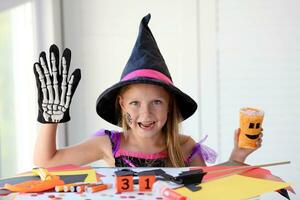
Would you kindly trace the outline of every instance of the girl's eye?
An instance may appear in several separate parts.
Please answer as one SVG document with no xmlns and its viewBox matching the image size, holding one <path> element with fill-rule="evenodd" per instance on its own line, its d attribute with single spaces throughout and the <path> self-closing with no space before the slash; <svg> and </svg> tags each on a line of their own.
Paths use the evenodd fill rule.
<svg viewBox="0 0 300 200">
<path fill-rule="evenodd" d="M 163 103 L 162 102 L 161 100 L 154 100 L 153 104 L 155 105 L 159 105 Z"/>
<path fill-rule="evenodd" d="M 138 101 L 133 101 L 129 103 L 131 104 L 129 105 L 137 106 L 138 105 Z"/>
</svg>

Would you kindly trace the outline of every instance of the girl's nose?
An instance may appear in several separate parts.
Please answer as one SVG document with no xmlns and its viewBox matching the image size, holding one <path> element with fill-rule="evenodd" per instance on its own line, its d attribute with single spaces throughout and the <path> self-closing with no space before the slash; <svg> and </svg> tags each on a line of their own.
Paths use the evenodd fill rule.
<svg viewBox="0 0 300 200">
<path fill-rule="evenodd" d="M 140 109 L 140 113 L 143 114 L 147 114 L 151 113 L 151 109 L 150 105 L 146 104 L 143 104 Z"/>
</svg>

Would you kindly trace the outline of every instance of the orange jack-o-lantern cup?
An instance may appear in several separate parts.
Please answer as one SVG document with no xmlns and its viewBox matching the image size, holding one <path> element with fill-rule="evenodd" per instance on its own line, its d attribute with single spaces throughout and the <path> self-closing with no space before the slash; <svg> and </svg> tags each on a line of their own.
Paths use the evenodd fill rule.
<svg viewBox="0 0 300 200">
<path fill-rule="evenodd" d="M 264 112 L 261 110 L 254 108 L 243 108 L 241 109 L 240 110 L 240 133 L 239 137 L 238 146 L 244 148 L 249 148 L 253 149 L 256 148 L 256 143 L 259 138 L 262 128 L 262 124 L 264 116 Z"/>
</svg>

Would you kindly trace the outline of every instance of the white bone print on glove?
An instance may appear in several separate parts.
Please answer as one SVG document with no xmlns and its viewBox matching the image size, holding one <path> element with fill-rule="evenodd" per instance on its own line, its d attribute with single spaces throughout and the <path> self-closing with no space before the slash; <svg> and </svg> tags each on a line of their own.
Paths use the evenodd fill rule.
<svg viewBox="0 0 300 200">
<path fill-rule="evenodd" d="M 59 51 L 56 45 L 52 45 L 50 48 L 50 67 L 48 65 L 45 52 L 40 53 L 39 62 L 34 64 L 34 73 L 35 73 L 38 91 L 38 96 L 39 110 L 38 121 L 42 123 L 53 123 L 66 122 L 70 120 L 69 109 L 72 97 L 77 87 L 81 77 L 80 69 L 76 69 L 72 74 L 68 80 L 69 69 L 71 57 L 71 52 L 69 49 L 65 49 L 62 56 L 60 68 L 59 67 Z"/>
</svg>

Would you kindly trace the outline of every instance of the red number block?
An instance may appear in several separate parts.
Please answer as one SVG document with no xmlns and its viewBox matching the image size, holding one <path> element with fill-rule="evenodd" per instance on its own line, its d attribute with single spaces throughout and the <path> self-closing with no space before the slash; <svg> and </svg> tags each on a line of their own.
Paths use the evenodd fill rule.
<svg viewBox="0 0 300 200">
<path fill-rule="evenodd" d="M 116 189 L 118 193 L 121 192 L 132 192 L 134 187 L 132 186 L 134 185 L 133 180 L 133 176 L 116 176 Z"/>
<path fill-rule="evenodd" d="M 152 191 L 152 187 L 156 179 L 156 177 L 154 176 L 149 175 L 151 176 L 139 176 L 139 191 Z"/>
</svg>

